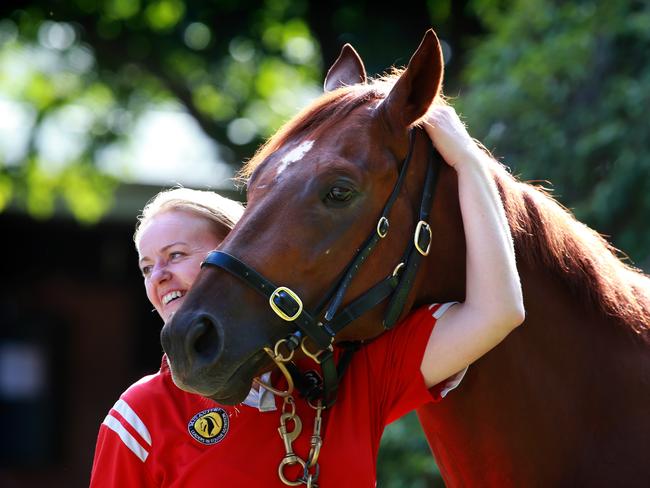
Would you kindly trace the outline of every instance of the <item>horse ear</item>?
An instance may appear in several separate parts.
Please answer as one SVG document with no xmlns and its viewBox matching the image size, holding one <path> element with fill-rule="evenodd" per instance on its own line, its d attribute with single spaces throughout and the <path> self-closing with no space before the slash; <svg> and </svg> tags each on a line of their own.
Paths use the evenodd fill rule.
<svg viewBox="0 0 650 488">
<path fill-rule="evenodd" d="M 441 89 L 441 84 L 443 76 L 444 64 L 441 48 L 437 37 L 433 30 L 429 28 L 418 48 L 410 60 L 406 69 L 399 78 L 384 101 L 381 105 L 382 116 L 386 118 L 392 130 L 403 131 L 426 113 L 434 99 Z"/>
<path fill-rule="evenodd" d="M 339 56 L 332 66 L 329 69 L 324 82 L 324 91 L 328 92 L 344 86 L 348 86 L 361 83 L 366 83 L 366 72 L 363 62 L 360 57 L 351 45 L 346 43 L 343 47 Z"/>
</svg>

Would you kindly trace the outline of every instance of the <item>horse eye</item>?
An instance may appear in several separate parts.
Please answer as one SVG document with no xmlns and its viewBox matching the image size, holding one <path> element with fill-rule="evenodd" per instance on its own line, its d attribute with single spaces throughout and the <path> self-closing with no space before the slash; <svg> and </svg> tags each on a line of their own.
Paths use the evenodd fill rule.
<svg viewBox="0 0 650 488">
<path fill-rule="evenodd" d="M 354 194 L 354 190 L 345 187 L 335 186 L 337 187 L 332 187 L 326 196 L 326 200 L 335 203 L 343 203 L 347 202 L 351 199 Z"/>
</svg>

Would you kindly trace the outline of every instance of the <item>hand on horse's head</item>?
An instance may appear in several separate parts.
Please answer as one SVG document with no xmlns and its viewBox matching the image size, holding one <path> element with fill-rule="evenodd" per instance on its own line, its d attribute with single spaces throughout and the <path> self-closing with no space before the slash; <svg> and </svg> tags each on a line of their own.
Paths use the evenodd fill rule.
<svg viewBox="0 0 650 488">
<path fill-rule="evenodd" d="M 485 152 L 469 134 L 459 116 L 451 106 L 445 105 L 436 105 L 431 108 L 424 119 L 424 127 L 437 150 L 448 164 L 458 170 L 464 164 L 474 164 L 484 158 Z"/>
</svg>

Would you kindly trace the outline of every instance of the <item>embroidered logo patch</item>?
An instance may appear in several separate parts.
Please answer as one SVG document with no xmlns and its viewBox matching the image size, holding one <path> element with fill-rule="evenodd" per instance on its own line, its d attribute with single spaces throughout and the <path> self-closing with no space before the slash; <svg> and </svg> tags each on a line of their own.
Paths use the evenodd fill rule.
<svg viewBox="0 0 650 488">
<path fill-rule="evenodd" d="M 212 408 L 198 413 L 192 418 L 188 424 L 188 431 L 192 437 L 203 444 L 210 445 L 220 442 L 227 434 L 229 427 L 229 421 L 228 414 L 221 408 Z"/>
</svg>

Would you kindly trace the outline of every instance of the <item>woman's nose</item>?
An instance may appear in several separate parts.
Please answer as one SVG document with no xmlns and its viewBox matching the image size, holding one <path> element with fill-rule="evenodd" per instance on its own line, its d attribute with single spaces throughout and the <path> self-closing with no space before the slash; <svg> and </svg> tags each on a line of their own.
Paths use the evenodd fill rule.
<svg viewBox="0 0 650 488">
<path fill-rule="evenodd" d="M 151 278 L 154 283 L 159 283 L 169 278 L 170 274 L 168 268 L 163 264 L 155 264 L 152 271 Z"/>
</svg>

